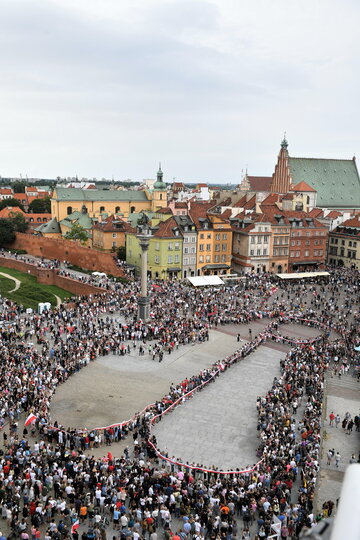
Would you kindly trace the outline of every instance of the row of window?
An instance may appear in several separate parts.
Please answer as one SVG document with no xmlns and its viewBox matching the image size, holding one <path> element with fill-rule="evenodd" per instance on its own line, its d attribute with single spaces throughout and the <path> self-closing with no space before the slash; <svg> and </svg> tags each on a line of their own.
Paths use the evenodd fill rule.
<svg viewBox="0 0 360 540">
<path fill-rule="evenodd" d="M 220 233 L 216 233 L 215 238 L 217 241 L 221 240 L 221 235 Z M 223 240 L 227 240 L 227 233 L 222 233 L 222 238 Z M 200 233 L 200 239 L 204 239 L 205 237 L 204 233 Z M 207 239 L 211 239 L 212 236 L 211 233 L 207 233 Z"/>
<path fill-rule="evenodd" d="M 189 243 L 189 236 L 184 236 L 184 243 Z M 191 239 L 191 243 L 195 243 L 196 241 L 196 236 L 192 236 L 190 237 Z"/>
<path fill-rule="evenodd" d="M 357 242 L 355 241 L 349 240 L 348 242 L 348 246 L 351 247 L 357 247 Z M 330 239 L 330 243 L 337 245 L 338 245 L 338 238 L 335 238 L 331 237 Z M 343 238 L 341 241 L 341 245 L 344 246 L 345 246 L 345 241 Z"/>
<path fill-rule="evenodd" d="M 356 258 L 356 250 L 349 250 L 348 248 L 347 253 L 347 258 Z M 331 246 L 330 249 L 330 254 L 333 255 L 338 255 L 338 248 L 333 246 Z M 345 257 L 345 248 L 341 247 L 340 250 L 339 256 L 344 257 Z"/>
<path fill-rule="evenodd" d="M 259 243 L 268 243 L 268 239 L 269 237 L 267 235 L 263 236 L 259 235 L 257 236 L 256 237 L 256 242 Z M 255 236 L 251 236 L 251 242 L 252 244 L 255 243 Z"/>
<path fill-rule="evenodd" d="M 216 255 L 212 258 L 215 263 L 219 263 L 221 262 L 226 263 L 227 259 L 226 255 Z M 185 257 L 183 260 L 183 265 L 196 264 L 196 257 Z M 174 256 L 174 259 L 172 255 L 168 256 L 168 264 L 176 263 L 180 262 L 178 254 Z M 205 263 L 203 262 L 210 263 L 211 261 L 211 256 L 209 255 L 203 256 L 203 255 L 199 257 L 199 263 Z M 160 264 L 160 260 L 159 256 L 155 256 L 154 261 L 155 264 Z"/>
<path fill-rule="evenodd" d="M 212 244 L 200 244 L 199 247 L 199 251 L 211 251 Z M 227 251 L 227 244 L 221 244 L 223 245 L 217 244 L 215 244 L 215 251 Z"/>
<path fill-rule="evenodd" d="M 289 239 L 288 241 L 288 237 L 276 237 L 275 235 L 274 240 L 274 245 L 288 245 Z"/>
<path fill-rule="evenodd" d="M 268 252 L 267 248 L 263 248 L 263 250 L 259 249 L 256 250 L 256 256 L 262 256 L 260 255 L 267 256 Z M 255 250 L 251 249 L 253 250 L 250 250 L 250 256 L 254 256 L 255 254 Z"/>
<path fill-rule="evenodd" d="M 172 243 L 174 242 L 169 242 L 168 245 L 168 250 L 171 251 L 175 249 L 175 250 L 179 250 L 180 248 L 180 243 L 178 242 Z M 160 250 L 160 243 L 158 242 L 156 242 L 155 246 L 155 250 L 158 251 Z"/>
<path fill-rule="evenodd" d="M 37 219 L 36 217 L 36 222 L 46 222 L 48 221 L 47 218 L 43 218 L 39 217 Z M 30 222 L 34 222 L 34 218 L 30 217 L 28 221 Z"/>
<path fill-rule="evenodd" d="M 290 257 L 300 257 L 300 251 L 290 251 Z M 321 249 L 319 250 L 314 250 L 313 255 L 314 256 L 322 256 L 323 254 L 323 250 Z M 305 257 L 309 257 L 310 256 L 310 252 L 309 250 L 305 250 L 304 255 Z"/>
<path fill-rule="evenodd" d="M 315 230 L 311 231 L 307 230 L 306 231 L 292 231 L 291 234 L 292 237 L 297 236 L 304 236 L 304 235 L 309 237 L 310 236 L 325 236 L 325 231 L 321 230 L 322 231 Z M 305 235 L 304 233 L 305 232 Z"/>
<path fill-rule="evenodd" d="M 214 258 L 214 262 L 217 263 L 222 262 L 226 263 L 227 259 L 227 256 L 225 255 L 215 255 Z M 206 255 L 206 256 L 201 255 L 199 258 L 199 263 L 205 263 L 203 262 L 210 263 L 211 261 L 211 257 L 210 255 Z"/>
<path fill-rule="evenodd" d="M 273 256 L 281 256 L 288 255 L 288 248 L 286 247 L 282 248 L 274 248 L 273 251 Z"/>
<path fill-rule="evenodd" d="M 296 246 L 294 245 L 300 246 L 301 244 L 301 240 L 296 240 L 298 241 L 292 240 L 291 241 L 291 246 Z M 314 245 L 321 245 L 323 244 L 323 240 L 321 239 L 319 239 L 314 241 Z M 310 240 L 306 240 L 305 243 L 305 245 L 310 245 Z"/>
<path fill-rule="evenodd" d="M 192 264 L 196 264 L 196 257 L 192 257 L 188 258 L 186 256 L 183 260 L 183 264 L 185 265 Z"/>
<path fill-rule="evenodd" d="M 67 209 L 67 215 L 71 215 L 73 212 L 73 208 L 72 206 L 68 206 Z M 99 211 L 99 213 L 103 213 L 106 212 L 105 207 L 106 206 L 100 206 Z M 115 209 L 115 213 L 119 213 L 121 212 L 121 208 L 120 206 L 116 206 Z M 130 213 L 135 213 L 136 209 L 136 207 L 135 206 L 131 206 L 130 209 Z"/>
<path fill-rule="evenodd" d="M 174 257 L 171 255 L 169 255 L 168 258 L 168 264 L 177 263 L 181 262 L 180 261 L 180 257 L 179 255 L 175 255 Z M 156 255 L 154 258 L 155 265 L 160 263 L 160 257 Z"/>
</svg>

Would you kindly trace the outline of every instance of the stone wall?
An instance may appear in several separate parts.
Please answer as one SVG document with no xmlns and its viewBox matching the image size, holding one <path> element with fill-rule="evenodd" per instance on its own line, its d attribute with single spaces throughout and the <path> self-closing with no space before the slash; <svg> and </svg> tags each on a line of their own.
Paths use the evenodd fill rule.
<svg viewBox="0 0 360 540">
<path fill-rule="evenodd" d="M 61 261 L 65 260 L 72 264 L 88 270 L 103 272 L 119 277 L 124 277 L 124 271 L 116 265 L 112 254 L 108 253 L 103 253 L 93 249 L 83 247 L 75 242 L 69 240 L 52 238 L 45 238 L 29 234 L 17 233 L 15 241 L 9 247 L 16 249 L 26 250 L 29 254 L 40 257 L 44 257 L 48 259 L 57 259 Z"/>
<path fill-rule="evenodd" d="M 87 296 L 91 294 L 96 294 L 105 292 L 104 289 L 99 288 L 89 284 L 83 283 L 65 276 L 58 275 L 56 270 L 38 267 L 36 265 L 23 261 L 0 256 L 0 266 L 14 269 L 24 273 L 29 273 L 37 278 L 37 282 L 47 285 L 55 285 L 71 293 L 71 295 L 82 296 Z"/>
</svg>

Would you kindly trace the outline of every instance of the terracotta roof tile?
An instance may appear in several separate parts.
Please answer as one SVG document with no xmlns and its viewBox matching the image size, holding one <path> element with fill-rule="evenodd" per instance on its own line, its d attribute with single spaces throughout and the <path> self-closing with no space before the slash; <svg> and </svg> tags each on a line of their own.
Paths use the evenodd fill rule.
<svg viewBox="0 0 360 540">
<path fill-rule="evenodd" d="M 336 210 L 333 210 L 329 212 L 325 217 L 326 218 L 334 219 L 338 217 L 342 216 L 342 213 Z"/>
<path fill-rule="evenodd" d="M 255 208 L 256 204 L 256 197 L 255 195 L 245 203 L 244 208 L 245 209 L 250 209 Z"/>
<path fill-rule="evenodd" d="M 11 217 L 11 214 L 18 213 L 19 213 L 25 216 L 26 215 L 24 211 L 20 208 L 15 206 L 16 207 L 12 207 L 10 206 L 8 207 L 4 207 L 0 212 L 0 217 L 3 218 L 7 218 Z"/>
<path fill-rule="evenodd" d="M 316 218 L 323 217 L 324 213 L 322 209 L 318 208 L 313 208 L 309 213 L 310 216 Z"/>
<path fill-rule="evenodd" d="M 135 233 L 136 229 L 132 227 L 129 223 L 114 215 L 112 215 L 102 221 L 95 224 L 93 228 L 105 232 L 124 232 Z"/>
<path fill-rule="evenodd" d="M 270 191 L 270 186 L 272 179 L 272 177 L 259 176 L 247 176 L 247 179 L 249 183 L 250 187 L 250 191 L 260 192 L 261 191 Z"/>
<path fill-rule="evenodd" d="M 360 227 L 360 215 L 358 215 L 354 217 L 347 220 L 340 225 L 339 224 L 340 229 L 342 227 Z"/>
<path fill-rule="evenodd" d="M 179 229 L 178 225 L 173 217 L 171 217 L 165 221 L 159 223 L 158 227 L 155 233 L 154 232 L 154 237 L 161 238 L 170 238 L 174 237 L 175 238 L 176 236 L 173 230 L 175 228 Z"/>
<path fill-rule="evenodd" d="M 304 181 L 300 181 L 299 183 L 295 185 L 292 189 L 294 191 L 299 191 L 312 192 L 316 192 L 316 190 L 310 186 Z"/>
</svg>

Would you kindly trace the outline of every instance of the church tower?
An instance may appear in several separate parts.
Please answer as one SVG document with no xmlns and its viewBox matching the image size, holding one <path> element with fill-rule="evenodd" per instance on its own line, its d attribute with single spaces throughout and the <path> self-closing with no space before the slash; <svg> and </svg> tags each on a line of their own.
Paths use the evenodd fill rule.
<svg viewBox="0 0 360 540">
<path fill-rule="evenodd" d="M 159 165 L 159 169 L 157 173 L 157 179 L 153 186 L 152 199 L 152 211 L 155 211 L 160 208 L 167 208 L 167 186 L 163 179 L 163 172 L 161 168 L 161 162 Z"/>
<path fill-rule="evenodd" d="M 270 191 L 276 193 L 285 194 L 290 191 L 291 183 L 289 165 L 288 142 L 286 138 L 286 134 L 284 134 L 284 137 L 281 143 L 281 148 L 278 156 L 278 160 L 276 165 L 275 170 L 272 176 L 272 181 L 270 187 Z"/>
</svg>

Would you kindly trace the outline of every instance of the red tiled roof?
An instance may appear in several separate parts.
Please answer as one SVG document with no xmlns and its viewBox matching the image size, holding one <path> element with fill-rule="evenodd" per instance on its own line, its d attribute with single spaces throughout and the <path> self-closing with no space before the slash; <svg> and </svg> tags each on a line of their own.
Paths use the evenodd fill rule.
<svg viewBox="0 0 360 540">
<path fill-rule="evenodd" d="M 0 188 L 0 194 L 3 195 L 11 195 L 13 194 L 13 190 L 9 188 Z"/>
<path fill-rule="evenodd" d="M 281 198 L 281 200 L 293 200 L 295 195 L 291 193 L 288 193 L 284 195 Z"/>
<path fill-rule="evenodd" d="M 236 203 L 234 203 L 233 207 L 238 208 L 243 208 L 247 201 L 247 196 L 245 195 L 239 199 Z"/>
<path fill-rule="evenodd" d="M 93 228 L 97 230 L 100 230 L 104 232 L 127 232 L 132 233 L 136 232 L 136 229 L 132 227 L 129 223 L 114 215 L 112 215 L 102 221 L 95 224 Z M 121 223 L 121 229 L 115 225 Z"/>
<path fill-rule="evenodd" d="M 207 211 L 215 205 L 215 201 L 197 202 L 191 201 L 189 212 L 190 216 L 193 220 L 197 228 L 202 228 L 202 226 L 199 221 L 199 218 L 206 218 L 207 216 Z"/>
<path fill-rule="evenodd" d="M 264 205 L 272 205 L 279 200 L 279 195 L 275 193 L 271 193 L 262 201 L 261 206 Z"/>
<path fill-rule="evenodd" d="M 7 218 L 12 217 L 11 214 L 19 213 L 25 216 L 26 215 L 24 211 L 20 208 L 15 206 L 16 207 L 14 207 L 8 206 L 10 207 L 4 207 L 0 212 L 0 217 L 3 218 Z"/>
<path fill-rule="evenodd" d="M 336 210 L 333 210 L 329 212 L 325 217 L 326 218 L 334 219 L 338 217 L 342 216 L 342 213 Z"/>
<path fill-rule="evenodd" d="M 231 217 L 232 211 L 231 213 L 231 209 L 229 209 L 225 210 L 221 215 L 221 218 L 225 220 L 227 220 Z"/>
<path fill-rule="evenodd" d="M 349 219 L 342 223 L 339 227 L 360 227 L 360 215 L 356 215 L 358 216 Z"/>
<path fill-rule="evenodd" d="M 24 201 L 25 201 L 24 204 L 26 204 L 28 199 L 27 198 L 27 194 L 25 193 L 14 193 L 13 196 L 13 198 L 21 202 Z"/>
<path fill-rule="evenodd" d="M 172 210 L 170 209 L 172 208 L 167 207 L 165 208 L 163 208 L 156 210 L 156 213 L 165 214 L 173 214 Z"/>
<path fill-rule="evenodd" d="M 256 197 L 255 195 L 245 203 L 244 208 L 245 209 L 251 209 L 255 207 L 256 205 Z"/>
<path fill-rule="evenodd" d="M 154 237 L 161 238 L 169 238 L 176 237 L 174 233 L 173 228 L 179 228 L 174 218 L 172 217 L 171 217 L 165 221 L 159 223 L 158 228 L 154 234 Z"/>
<path fill-rule="evenodd" d="M 292 188 L 293 191 L 298 191 L 312 192 L 316 192 L 316 190 L 310 186 L 304 181 L 301 181 Z"/>
<path fill-rule="evenodd" d="M 272 179 L 272 177 L 259 176 L 247 176 L 247 179 L 249 183 L 250 187 L 250 191 L 257 191 L 255 192 L 264 191 L 268 191 L 270 190 L 270 186 Z"/>
<path fill-rule="evenodd" d="M 323 217 L 324 213 L 322 209 L 318 208 L 313 208 L 309 213 L 310 216 L 316 218 Z"/>
<path fill-rule="evenodd" d="M 183 208 L 187 209 L 187 203 L 185 202 L 175 202 L 175 208 Z"/>
</svg>

